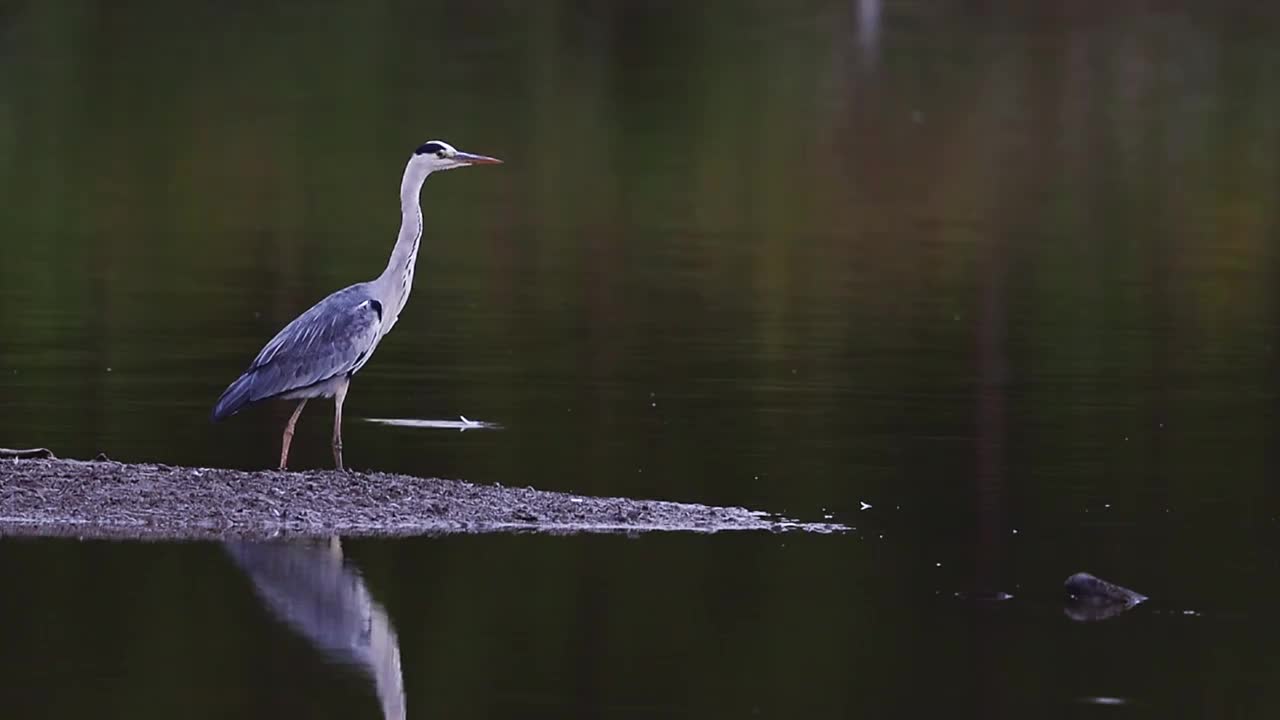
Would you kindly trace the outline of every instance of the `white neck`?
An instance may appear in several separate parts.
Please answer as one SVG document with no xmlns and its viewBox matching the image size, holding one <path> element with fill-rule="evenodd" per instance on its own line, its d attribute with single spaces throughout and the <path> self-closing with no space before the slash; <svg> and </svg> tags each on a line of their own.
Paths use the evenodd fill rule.
<svg viewBox="0 0 1280 720">
<path fill-rule="evenodd" d="M 400 193 L 402 220 L 397 240 L 385 269 L 374 282 L 379 290 L 378 294 L 389 307 L 384 307 L 384 332 L 390 329 L 407 301 L 412 286 L 416 261 L 423 230 L 423 221 L 420 200 L 421 188 L 426 178 L 431 172 L 429 168 L 416 164 L 411 160 L 406 168 L 402 181 Z"/>
</svg>

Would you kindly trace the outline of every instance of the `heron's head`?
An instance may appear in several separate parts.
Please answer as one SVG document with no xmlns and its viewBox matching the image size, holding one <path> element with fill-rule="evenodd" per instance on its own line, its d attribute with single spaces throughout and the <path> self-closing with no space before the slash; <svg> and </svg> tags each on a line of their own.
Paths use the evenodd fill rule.
<svg viewBox="0 0 1280 720">
<path fill-rule="evenodd" d="M 421 145 L 415 150 L 411 163 L 420 165 L 429 172 L 446 170 L 473 165 L 498 164 L 503 162 L 495 158 L 463 152 L 456 149 L 447 143 L 439 140 L 432 140 Z"/>
</svg>

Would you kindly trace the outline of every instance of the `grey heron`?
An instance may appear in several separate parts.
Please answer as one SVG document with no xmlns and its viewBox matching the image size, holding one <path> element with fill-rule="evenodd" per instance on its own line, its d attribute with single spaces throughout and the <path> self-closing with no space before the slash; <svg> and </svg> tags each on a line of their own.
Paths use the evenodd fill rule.
<svg viewBox="0 0 1280 720">
<path fill-rule="evenodd" d="M 376 278 L 335 291 L 290 322 L 269 341 L 250 364 L 247 370 L 225 389 L 212 411 L 212 421 L 221 420 L 256 402 L 274 398 L 299 400 L 283 431 L 279 469 L 286 469 L 294 427 L 308 399 L 318 397 L 335 398 L 332 444 L 335 467 L 343 470 L 341 430 L 342 408 L 352 376 L 366 364 L 383 337 L 393 328 L 410 295 L 423 227 L 420 193 L 425 179 L 433 172 L 468 166 L 502 163 L 495 158 L 462 152 L 442 141 L 432 140 L 415 149 L 404 171 L 400 192 L 402 220 L 398 236 L 385 270 Z"/>
</svg>

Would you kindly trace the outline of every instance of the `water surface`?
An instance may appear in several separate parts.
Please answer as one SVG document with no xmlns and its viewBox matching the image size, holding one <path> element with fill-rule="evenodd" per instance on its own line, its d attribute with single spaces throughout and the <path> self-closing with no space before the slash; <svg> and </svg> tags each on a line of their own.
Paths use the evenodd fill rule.
<svg viewBox="0 0 1280 720">
<path fill-rule="evenodd" d="M 344 543 L 343 561 L 395 628 L 409 716 L 512 717 L 1075 715 L 1102 712 L 1248 717 L 1276 712 L 1271 609 L 1280 593 L 1275 564 L 1280 236 L 1280 15 L 1258 3 L 1117 4 L 1107 9 L 864 0 L 848 3 L 407 3 L 281 5 L 27 3 L 0 14 L 0 446 L 48 446 L 61 456 L 257 468 L 272 464 L 288 407 L 263 407 L 211 427 L 211 403 L 278 327 L 328 292 L 381 271 L 399 222 L 393 197 L 407 153 L 432 137 L 507 163 L 430 178 L 423 194 L 428 227 L 412 300 L 348 396 L 345 458 L 351 466 L 567 491 L 741 505 L 857 526 L 846 536 L 475 537 Z M 377 717 L 382 706 L 366 672 L 321 650 L 274 608 L 218 546 L 1 541 L 0 708 L 13 717 Z M 1150 595 L 1151 605 L 1103 623 L 1078 625 L 1063 615 L 1057 587 L 1082 569 Z M 302 417 L 292 456 L 299 468 L 327 466 L 330 413 L 320 404 Z M 353 419 L 465 417 L 502 425 L 492 433 L 388 426 Z M 956 601 L 955 592 L 1013 594 L 997 605 Z"/>
</svg>

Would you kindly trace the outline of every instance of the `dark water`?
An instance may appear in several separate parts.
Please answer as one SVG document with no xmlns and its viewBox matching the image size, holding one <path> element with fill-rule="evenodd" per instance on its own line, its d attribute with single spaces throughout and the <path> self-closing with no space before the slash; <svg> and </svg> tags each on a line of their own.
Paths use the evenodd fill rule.
<svg viewBox="0 0 1280 720">
<path fill-rule="evenodd" d="M 0 447 L 47 446 L 62 456 L 259 468 L 273 463 L 287 407 L 262 408 L 211 427 L 211 402 L 280 325 L 332 290 L 381 271 L 398 223 L 394 194 L 409 150 L 435 136 L 508 163 L 430 178 L 423 194 L 429 228 L 412 301 L 347 399 L 346 458 L 351 466 L 560 490 L 737 504 L 855 526 L 846 536 L 465 537 L 268 548 L 0 540 L 0 717 L 379 717 L 569 717 L 1272 716 L 1280 707 L 1277 402 L 1280 397 L 1280 15 L 1263 3 L 1113 3 L 1104 11 L 1065 3 L 649 2 L 417 3 L 7 3 L 0 15 Z M 1151 595 L 1150 605 L 1100 624 L 1065 618 L 1057 588 L 1083 569 Z M 329 407 L 318 404 L 301 419 L 293 465 L 328 466 Z M 358 417 L 457 418 L 499 422 L 503 430 L 465 433 L 364 424 Z M 996 604 L 957 599 L 955 594 L 1011 592 Z"/>
</svg>

